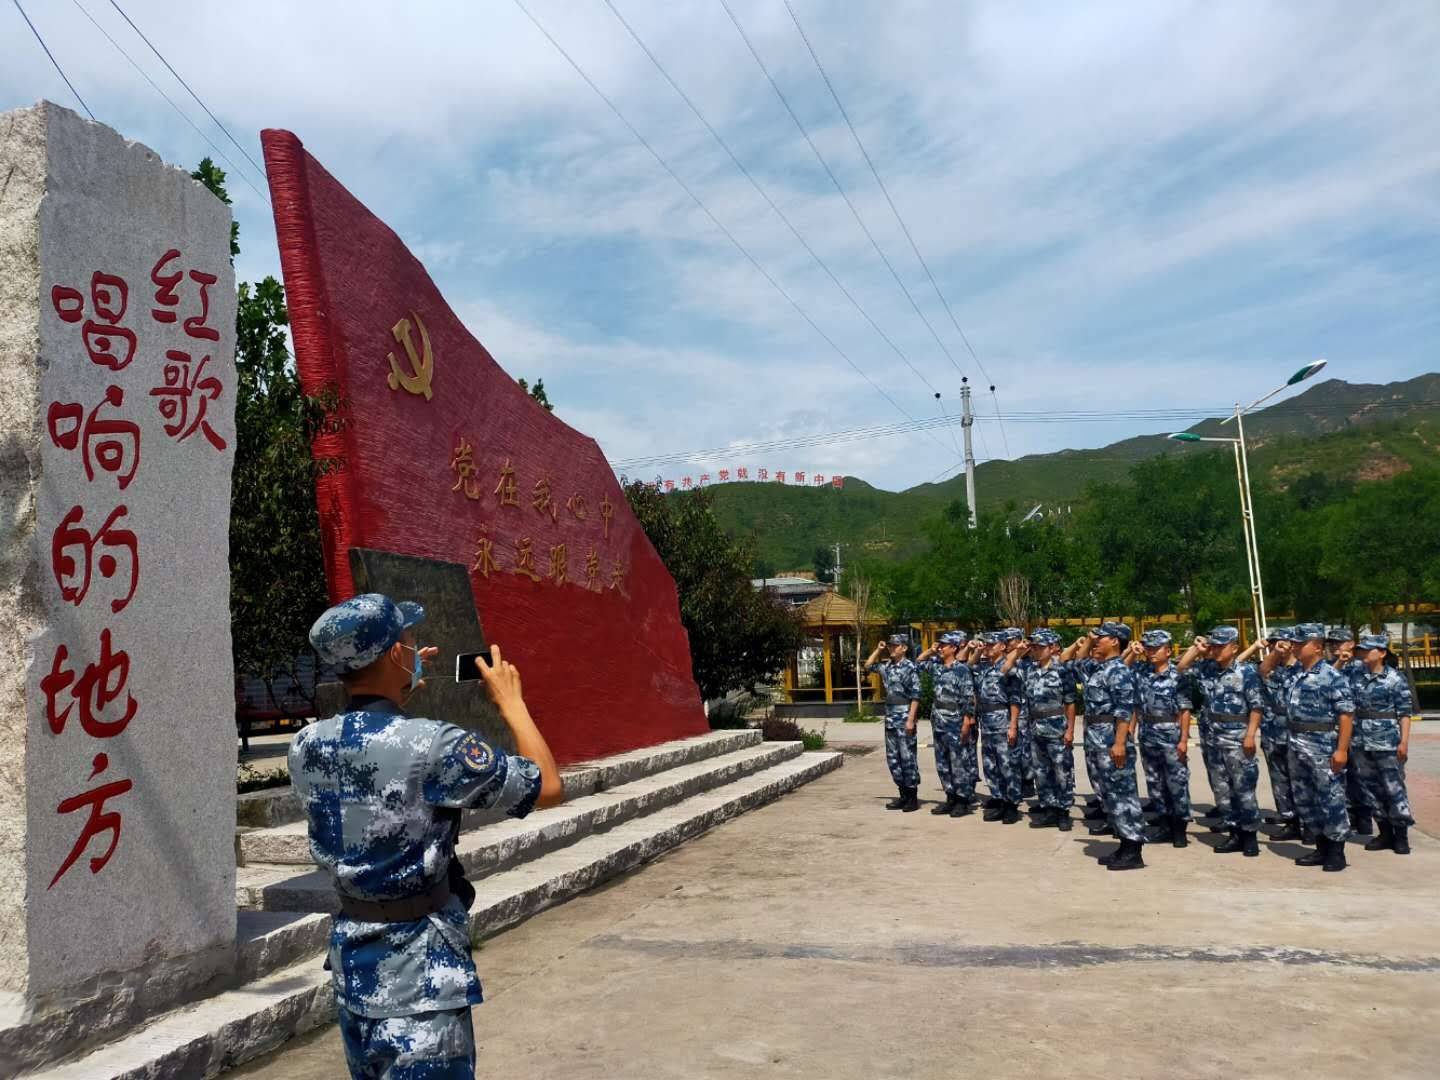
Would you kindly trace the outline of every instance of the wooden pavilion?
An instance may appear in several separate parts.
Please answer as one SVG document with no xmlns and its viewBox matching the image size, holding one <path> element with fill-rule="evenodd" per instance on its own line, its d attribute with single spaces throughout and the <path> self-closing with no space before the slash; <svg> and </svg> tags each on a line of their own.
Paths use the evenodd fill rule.
<svg viewBox="0 0 1440 1080">
<path fill-rule="evenodd" d="M 875 638 L 889 625 L 886 619 L 876 616 L 867 618 L 861 641 L 856 641 L 856 608 L 852 601 L 831 590 L 807 601 L 799 611 L 807 638 L 783 671 L 784 704 L 777 707 L 777 714 L 808 716 L 841 716 L 855 708 L 857 697 L 856 669 L 873 647 Z M 867 703 L 878 699 L 880 685 L 877 675 L 865 675 L 862 680 L 859 696 Z"/>
</svg>

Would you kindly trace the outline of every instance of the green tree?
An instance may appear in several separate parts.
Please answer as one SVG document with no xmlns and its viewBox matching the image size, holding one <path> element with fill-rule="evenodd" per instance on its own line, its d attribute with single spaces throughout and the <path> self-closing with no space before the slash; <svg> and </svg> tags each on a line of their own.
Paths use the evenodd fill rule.
<svg viewBox="0 0 1440 1080">
<path fill-rule="evenodd" d="M 209 156 L 202 159 L 197 169 L 191 174 L 192 178 L 200 182 L 227 206 L 232 202 L 224 185 L 227 174 L 216 165 Z M 232 220 L 230 231 L 230 250 L 231 262 L 240 252 L 238 239 L 239 231 L 238 222 Z"/>
<path fill-rule="evenodd" d="M 232 644 L 236 670 L 266 678 L 293 671 L 296 659 L 308 651 L 307 630 L 328 602 L 314 487 L 317 465 L 311 454 L 311 436 L 332 404 L 305 396 L 287 346 L 288 314 L 282 285 L 272 275 L 255 284 L 239 284 L 236 335 L 236 441 L 232 483 L 230 544 Z M 230 202 L 224 188 L 225 173 L 206 158 L 193 176 L 225 202 Z M 232 223 L 231 252 L 238 255 L 238 227 Z"/>
<path fill-rule="evenodd" d="M 750 690 L 772 679 L 801 644 L 802 630 L 797 617 L 770 593 L 754 589 L 749 581 L 754 556 L 747 542 L 734 540 L 720 528 L 712 509 L 713 495 L 706 490 L 667 494 L 635 481 L 624 488 L 631 507 L 676 584 L 682 621 L 688 633 L 695 680 L 705 700 L 713 700 L 735 690 Z"/>
<path fill-rule="evenodd" d="M 521 378 L 517 380 L 520 387 L 535 401 L 548 411 L 554 412 L 554 406 L 549 400 L 544 386 L 543 379 L 538 379 L 533 387 L 530 387 L 526 379 Z"/>
</svg>

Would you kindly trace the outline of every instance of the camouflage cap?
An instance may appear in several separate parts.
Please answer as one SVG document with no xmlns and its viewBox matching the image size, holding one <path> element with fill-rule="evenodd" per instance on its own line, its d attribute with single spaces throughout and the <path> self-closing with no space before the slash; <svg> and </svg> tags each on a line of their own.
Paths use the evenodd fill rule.
<svg viewBox="0 0 1440 1080">
<path fill-rule="evenodd" d="M 1289 639 L 1293 642 L 1300 643 L 1315 639 L 1324 639 L 1326 635 L 1326 629 L 1321 623 L 1300 623 L 1291 628 Z"/>
<path fill-rule="evenodd" d="M 1162 629 L 1153 629 L 1144 633 L 1139 641 L 1145 648 L 1154 648 L 1171 645 L 1173 639 L 1170 633 Z"/>
<path fill-rule="evenodd" d="M 1239 639 L 1239 631 L 1235 626 L 1224 625 L 1214 627 L 1206 636 L 1210 645 L 1221 646 L 1236 643 Z"/>
<path fill-rule="evenodd" d="M 1284 627 L 1276 626 L 1271 626 L 1263 640 L 1267 642 L 1273 642 L 1289 640 L 1289 629 Z"/>
<path fill-rule="evenodd" d="M 962 631 L 946 631 L 939 636 L 938 643 L 944 645 L 962 646 L 967 643 L 967 635 Z"/>
<path fill-rule="evenodd" d="M 1325 639 L 1329 642 L 1344 642 L 1353 640 L 1354 636 L 1351 630 L 1345 626 L 1328 626 L 1325 631 Z"/>
<path fill-rule="evenodd" d="M 1060 641 L 1059 635 L 1054 631 L 1048 628 L 1039 628 L 1032 633 L 1030 639 L 1032 643 L 1036 645 L 1047 646 L 1059 645 Z"/>
<path fill-rule="evenodd" d="M 1389 635 L 1384 633 L 1378 634 L 1364 634 L 1359 637 L 1356 644 L 1359 651 L 1365 651 L 1373 649 L 1389 650 Z"/>
<path fill-rule="evenodd" d="M 980 635 L 981 642 L 986 645 L 991 645 L 1004 642 L 1003 632 L 999 631 L 986 631 Z"/>
<path fill-rule="evenodd" d="M 412 601 L 394 602 L 382 593 L 359 594 L 328 609 L 318 618 L 309 631 L 309 641 L 322 662 L 341 672 L 359 671 L 374 662 L 399 640 L 404 630 L 421 622 L 425 617 L 424 607 Z"/>
<path fill-rule="evenodd" d="M 1100 637 L 1111 637 L 1127 643 L 1132 636 L 1130 627 L 1123 623 L 1112 621 L 1106 621 L 1101 624 L 1095 636 Z"/>
<path fill-rule="evenodd" d="M 886 643 L 892 646 L 899 645 L 904 645 L 908 646 L 910 643 L 908 636 L 900 633 L 890 634 Z"/>
</svg>

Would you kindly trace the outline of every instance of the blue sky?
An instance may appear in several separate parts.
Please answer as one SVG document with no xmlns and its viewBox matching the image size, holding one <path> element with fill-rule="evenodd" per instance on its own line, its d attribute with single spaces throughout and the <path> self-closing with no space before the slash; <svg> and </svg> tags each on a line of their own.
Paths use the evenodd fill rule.
<svg viewBox="0 0 1440 1080">
<path fill-rule="evenodd" d="M 1153 423 L 1009 423 L 1003 440 L 992 413 L 1203 408 L 1259 397 L 1305 361 L 1326 356 L 1334 377 L 1380 383 L 1440 368 L 1440 7 L 1431 0 L 1383 3 L 1007 3 L 794 1 L 798 15 L 990 380 L 960 342 L 830 98 L 781 0 L 728 1 L 871 231 L 960 367 L 978 386 L 977 452 L 982 458 L 1094 445 L 1154 429 Z M 349 4 L 195 4 L 131 0 L 123 7 L 258 161 L 258 129 L 286 126 L 424 260 L 452 305 L 509 372 L 545 381 L 559 414 L 619 459 L 891 423 L 905 418 L 837 355 L 736 251 L 509 0 L 480 3 Z M 959 376 L 855 223 L 717 0 L 615 0 L 615 4 L 821 258 L 955 413 Z M 788 232 L 600 0 L 526 0 L 529 7 L 738 239 L 843 350 L 916 419 L 937 416 L 937 402 Z M 212 151 L 98 32 L 71 0 L 23 0 L 95 116 L 180 164 Z M 674 463 L 638 471 L 674 477 L 741 465 L 857 475 L 889 489 L 927 481 L 956 466 L 954 442 L 942 431 Z M 11 5 L 0 10 L 0 109 L 48 99 L 75 106 Z M 279 272 L 267 206 L 233 173 L 230 184 L 242 230 L 241 278 Z M 241 159 L 105 0 L 78 0 L 232 158 Z"/>
</svg>

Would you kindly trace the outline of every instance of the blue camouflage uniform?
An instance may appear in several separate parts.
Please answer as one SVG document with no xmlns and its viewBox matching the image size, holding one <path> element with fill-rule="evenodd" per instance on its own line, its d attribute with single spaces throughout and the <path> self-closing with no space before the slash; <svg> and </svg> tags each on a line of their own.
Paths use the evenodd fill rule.
<svg viewBox="0 0 1440 1080">
<path fill-rule="evenodd" d="M 1347 805 L 1351 814 L 1352 826 L 1367 834 L 1371 829 L 1369 805 L 1358 770 L 1352 759 L 1345 771 Z M 1354 659 L 1342 662 L 1337 658 L 1338 646 L 1342 643 L 1354 641 L 1354 637 L 1349 627 L 1336 625 L 1324 627 L 1325 636 L 1326 658 L 1335 669 L 1352 682 L 1365 671 L 1364 664 Z"/>
<path fill-rule="evenodd" d="M 917 737 L 915 732 L 906 733 L 910 702 L 921 700 L 921 690 L 918 669 L 914 661 L 906 656 L 897 661 L 887 659 L 867 665 L 866 671 L 880 674 L 885 692 L 885 743 L 887 764 L 894 782 L 900 790 L 917 789 L 920 781 L 917 754 Z M 890 644 L 906 643 L 907 639 L 895 634 L 890 640 Z"/>
<path fill-rule="evenodd" d="M 1349 767 L 1359 776 L 1366 805 L 1376 819 L 1391 826 L 1407 828 L 1414 824 L 1406 788 L 1404 763 L 1398 759 L 1402 721 L 1413 714 L 1413 701 L 1407 679 L 1394 668 L 1384 667 L 1373 673 L 1359 663 L 1359 671 L 1350 670 L 1349 676 L 1355 708 Z M 1388 648 L 1388 637 L 1381 635 L 1361 636 L 1359 648 Z"/>
<path fill-rule="evenodd" d="M 1340 716 L 1356 712 L 1351 682 L 1325 660 L 1318 660 L 1310 669 L 1300 668 L 1289 681 L 1286 703 L 1290 740 L 1291 779 L 1296 809 L 1306 830 L 1342 844 L 1349 832 L 1344 774 L 1332 769 L 1332 756 L 1338 750 Z M 1321 627 L 1303 624 L 1292 629 L 1291 640 L 1301 642 L 1321 634 Z"/>
<path fill-rule="evenodd" d="M 1084 737 L 1087 756 L 1098 774 L 1100 791 L 1106 814 L 1115 835 L 1123 840 L 1142 843 L 1145 839 L 1136 778 L 1136 748 L 1132 738 L 1127 737 L 1124 763 L 1117 768 L 1110 755 L 1117 722 L 1128 722 L 1132 733 L 1139 700 L 1135 675 L 1118 655 L 1104 661 L 1088 658 L 1078 664 L 1078 671 L 1084 675 L 1085 723 Z M 1119 624 L 1105 623 L 1100 627 L 1102 636 L 1116 636 L 1123 644 L 1129 640 L 1129 628 Z"/>
<path fill-rule="evenodd" d="M 421 1077 L 472 1077 L 476 1061 L 470 1008 L 483 1000 L 471 955 L 466 903 L 450 889 L 450 875 L 460 811 L 474 809 L 522 818 L 533 808 L 541 788 L 541 772 L 531 760 L 507 753 L 458 726 L 406 715 L 398 705 L 381 698 L 356 698 L 346 712 L 306 727 L 293 739 L 288 757 L 292 784 L 308 814 L 311 857 L 332 878 L 342 910 L 333 918 L 328 957 L 342 1036 L 352 1076 L 417 1080 Z M 321 659 L 342 671 L 359 671 L 384 654 L 424 613 L 418 604 L 396 604 L 380 594 L 364 594 L 327 610 L 311 629 L 310 639 Z"/>
<path fill-rule="evenodd" d="M 968 803 L 973 798 L 978 778 L 978 769 L 975 734 L 973 730 L 967 738 L 962 735 L 964 717 L 974 714 L 975 704 L 974 683 L 969 667 L 958 660 L 948 666 L 937 656 L 919 666 L 931 676 L 934 694 L 931 719 L 937 774 L 946 795 Z M 941 644 L 964 645 L 964 634 L 948 632 L 940 637 Z"/>
<path fill-rule="evenodd" d="M 1030 753 L 1038 800 L 1041 808 L 1068 811 L 1074 796 L 1074 765 L 1073 746 L 1065 744 L 1068 709 L 1072 715 L 1077 696 L 1074 675 L 1067 663 L 1051 657 L 1044 665 L 1032 661 L 1021 673 L 1023 694 L 1032 727 Z M 1050 646 L 1058 643 L 1058 636 L 1052 630 L 1036 630 L 1032 638 L 1036 644 Z"/>
<path fill-rule="evenodd" d="M 1258 832 L 1260 816 L 1257 796 L 1259 765 L 1253 754 L 1245 754 L 1244 743 L 1253 713 L 1257 726 L 1264 707 L 1259 671 L 1251 664 L 1222 665 L 1206 658 L 1194 666 L 1204 689 L 1206 700 L 1204 708 L 1208 732 L 1219 767 L 1211 782 L 1219 785 L 1215 790 L 1217 805 L 1229 810 L 1221 822 L 1230 829 L 1248 833 Z M 1212 645 L 1228 645 L 1238 640 L 1239 634 L 1235 626 L 1214 628 L 1207 637 Z"/>
<path fill-rule="evenodd" d="M 982 659 L 977 661 L 974 672 L 976 710 L 985 780 L 990 790 L 991 798 L 1002 803 L 1018 805 L 1021 799 L 1022 780 L 1018 749 L 1008 744 L 1011 705 L 1018 705 L 1021 695 L 1018 681 L 1013 674 L 1001 671 L 1001 663 Z M 986 635 L 987 642 L 1002 640 L 994 635 Z"/>
<path fill-rule="evenodd" d="M 1285 703 L 1290 680 L 1299 666 L 1293 663 L 1285 666 L 1276 665 L 1267 676 L 1262 674 L 1262 699 L 1264 707 L 1260 733 L 1274 802 L 1279 820 L 1287 823 L 1297 821 L 1290 776 L 1289 734 Z M 1273 640 L 1280 640 L 1284 631 L 1277 631 Z"/>
<path fill-rule="evenodd" d="M 1023 691 L 1026 674 L 1036 663 L 1028 654 L 1022 654 L 1010 671 L 1018 681 L 1022 691 L 1020 695 L 1016 749 L 1020 765 L 1022 781 L 1022 799 L 1036 794 L 1036 778 L 1032 760 L 1031 747 L 1033 735 L 1033 724 L 1028 701 Z M 1001 632 L 1007 645 L 1020 640 L 1025 636 L 1024 630 L 1018 627 L 1007 627 Z"/>
<path fill-rule="evenodd" d="M 1158 670 L 1148 663 L 1138 670 L 1137 678 L 1142 714 L 1142 724 L 1139 745 L 1141 757 L 1147 764 L 1147 791 L 1156 804 L 1156 811 L 1168 819 L 1188 819 L 1190 814 L 1188 764 L 1177 752 L 1182 733 L 1182 721 L 1188 725 L 1188 712 L 1193 709 L 1187 681 L 1167 659 L 1165 666 Z M 1172 636 L 1164 630 L 1152 630 L 1143 635 L 1141 643 L 1149 647 L 1169 646 Z M 1148 778 L 1153 771 L 1154 782 Z"/>
</svg>

